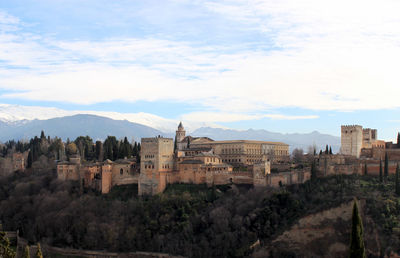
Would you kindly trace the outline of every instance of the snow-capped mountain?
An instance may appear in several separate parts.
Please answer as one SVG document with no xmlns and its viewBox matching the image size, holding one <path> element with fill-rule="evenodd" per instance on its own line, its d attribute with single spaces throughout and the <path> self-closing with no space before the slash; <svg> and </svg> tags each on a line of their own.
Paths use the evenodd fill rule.
<svg viewBox="0 0 400 258">
<path fill-rule="evenodd" d="M 12 139 L 27 139 L 39 134 L 42 129 L 50 136 L 58 136 L 64 139 L 69 138 L 73 139 L 80 135 L 88 135 L 96 139 L 104 139 L 109 135 L 139 139 L 142 137 L 152 137 L 157 135 L 161 135 L 169 137 L 174 137 L 179 120 L 163 118 L 159 116 L 147 113 L 126 113 L 95 111 L 72 111 L 49 107 L 28 106 L 0 104 L 0 141 L 6 141 Z M 340 147 L 340 138 L 338 137 L 314 132 L 306 134 L 286 134 L 271 132 L 264 130 L 238 130 L 223 128 L 219 126 L 199 122 L 199 123 L 183 121 L 184 126 L 188 134 L 195 136 L 206 136 L 216 140 L 242 139 L 255 140 L 282 141 L 289 144 L 291 148 L 302 148 L 306 150 L 308 146 L 315 144 L 319 149 L 323 149 L 326 144 L 331 145 L 334 151 L 338 151 Z"/>
<path fill-rule="evenodd" d="M 69 110 L 65 110 L 52 107 L 28 106 L 5 104 L 0 104 L 0 121 L 4 122 L 8 124 L 23 123 L 36 119 L 41 120 L 45 120 L 80 114 L 84 114 L 95 115 L 113 119 L 116 120 L 126 120 L 130 122 L 136 123 L 151 127 L 165 133 L 171 133 L 175 131 L 180 121 L 172 119 L 168 119 L 155 115 L 141 112 L 135 113 L 121 113 L 117 112 L 95 111 Z M 194 130 L 204 126 L 209 126 L 218 127 L 214 125 L 198 122 L 200 123 L 184 121 L 183 122 L 187 131 L 194 131 Z"/>
</svg>

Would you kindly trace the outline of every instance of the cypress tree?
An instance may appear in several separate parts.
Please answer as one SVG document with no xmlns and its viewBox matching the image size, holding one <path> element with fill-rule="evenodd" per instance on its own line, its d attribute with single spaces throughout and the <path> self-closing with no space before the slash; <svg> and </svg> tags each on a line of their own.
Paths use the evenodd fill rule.
<svg viewBox="0 0 400 258">
<path fill-rule="evenodd" d="M 41 141 L 46 140 L 46 138 L 43 130 L 42 129 L 40 137 Z"/>
<path fill-rule="evenodd" d="M 326 147 L 325 154 L 329 154 L 328 145 L 326 145 Z"/>
<path fill-rule="evenodd" d="M 41 249 L 40 243 L 38 243 L 37 247 L 37 251 L 35 255 L 35 258 L 43 258 L 42 252 Z"/>
<path fill-rule="evenodd" d="M 26 244 L 23 255 L 22 254 L 22 258 L 30 258 L 30 253 L 29 248 Z"/>
<path fill-rule="evenodd" d="M 329 154 L 333 154 L 332 151 L 331 145 L 329 148 Z"/>
<path fill-rule="evenodd" d="M 138 146 L 136 141 L 134 142 L 133 151 L 133 156 L 137 156 L 138 154 Z"/>
<path fill-rule="evenodd" d="M 31 149 L 28 154 L 27 164 L 27 168 L 31 168 L 32 167 L 33 159 L 33 154 Z"/>
<path fill-rule="evenodd" d="M 177 150 L 177 143 L 176 138 L 175 136 L 174 143 L 174 152 L 178 151 Z M 135 142 L 135 144 L 136 144 L 136 143 Z"/>
<path fill-rule="evenodd" d="M 400 189 L 399 174 L 400 172 L 399 163 L 397 163 L 396 171 L 395 184 L 395 191 L 396 195 L 400 196 Z"/>
<path fill-rule="evenodd" d="M 364 175 L 367 175 L 368 173 L 367 162 L 365 162 L 364 169 Z"/>
<path fill-rule="evenodd" d="M 352 216 L 352 226 L 350 240 L 350 250 L 349 257 L 352 258 L 364 258 L 366 257 L 364 244 L 363 235 L 363 227 L 361 217 L 359 213 L 358 207 L 356 198 L 354 201 Z"/>
<path fill-rule="evenodd" d="M 399 131 L 397 138 L 397 148 L 400 148 L 400 133 Z"/>
<path fill-rule="evenodd" d="M 321 149 L 319 155 L 322 155 L 322 151 Z"/>
<path fill-rule="evenodd" d="M 379 176 L 380 181 L 382 184 L 383 180 L 383 176 L 382 165 L 382 161 L 380 158 Z"/>
<path fill-rule="evenodd" d="M 315 182 L 313 181 L 315 181 L 317 177 L 316 172 L 316 168 L 315 159 L 314 159 L 311 165 L 311 181 Z"/>
<path fill-rule="evenodd" d="M 388 157 L 387 153 L 385 153 L 385 157 L 384 170 L 384 174 L 385 180 L 387 179 L 388 175 L 389 166 L 388 161 Z"/>
</svg>

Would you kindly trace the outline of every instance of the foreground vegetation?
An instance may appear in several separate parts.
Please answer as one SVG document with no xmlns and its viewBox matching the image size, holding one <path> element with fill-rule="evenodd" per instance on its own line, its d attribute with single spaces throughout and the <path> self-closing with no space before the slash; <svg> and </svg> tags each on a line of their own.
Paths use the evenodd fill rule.
<svg viewBox="0 0 400 258">
<path fill-rule="evenodd" d="M 379 236 L 383 252 L 400 252 L 400 202 L 394 192 L 394 179 L 390 177 L 382 184 L 378 178 L 367 176 L 336 176 L 319 179 L 302 185 L 285 187 L 278 189 L 255 189 L 248 186 L 222 186 L 208 188 L 204 185 L 173 185 L 168 187 L 165 193 L 157 196 L 144 198 L 137 197 L 137 186 L 128 186 L 116 187 L 109 195 L 101 195 L 95 192 L 82 189 L 75 182 L 59 182 L 52 172 L 28 175 L 19 173 L 0 179 L 0 218 L 6 231 L 19 229 L 22 236 L 33 243 L 40 242 L 55 246 L 97 250 L 121 251 L 141 251 L 162 252 L 193 257 L 241 257 L 251 253 L 250 247 L 255 241 L 267 242 L 288 228 L 302 216 L 340 205 L 345 201 L 350 201 L 355 197 L 366 200 L 366 214 L 372 218 L 378 228 Z"/>
</svg>

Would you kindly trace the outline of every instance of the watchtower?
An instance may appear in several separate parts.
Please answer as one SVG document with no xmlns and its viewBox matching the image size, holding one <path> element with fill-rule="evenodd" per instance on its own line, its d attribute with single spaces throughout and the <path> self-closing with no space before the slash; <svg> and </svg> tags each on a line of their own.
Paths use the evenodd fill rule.
<svg viewBox="0 0 400 258">
<path fill-rule="evenodd" d="M 176 132 L 176 139 L 177 143 L 181 142 L 185 137 L 186 131 L 185 131 L 183 126 L 182 123 L 183 122 L 180 122 L 178 128 L 178 130 Z"/>
<path fill-rule="evenodd" d="M 174 163 L 174 146 L 172 138 L 165 138 L 158 136 L 160 137 L 148 138 L 141 138 L 141 164 L 139 180 L 139 195 L 153 195 L 161 192 L 165 189 L 167 182 L 167 174 L 173 171 Z"/>
<path fill-rule="evenodd" d="M 363 144 L 363 130 L 362 126 L 358 125 L 342 125 L 341 128 L 341 153 L 345 155 L 351 155 L 356 157 L 359 158 Z"/>
</svg>

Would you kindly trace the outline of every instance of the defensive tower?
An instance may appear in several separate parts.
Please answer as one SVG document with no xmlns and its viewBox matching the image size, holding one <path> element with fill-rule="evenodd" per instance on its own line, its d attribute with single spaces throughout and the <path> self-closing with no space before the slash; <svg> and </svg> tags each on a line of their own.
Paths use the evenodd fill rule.
<svg viewBox="0 0 400 258">
<path fill-rule="evenodd" d="M 363 130 L 362 126 L 358 125 L 342 125 L 341 128 L 341 153 L 345 155 L 350 155 L 354 156 L 358 158 L 360 157 L 361 150 L 363 146 Z"/>
</svg>

